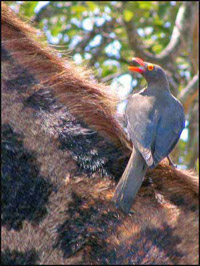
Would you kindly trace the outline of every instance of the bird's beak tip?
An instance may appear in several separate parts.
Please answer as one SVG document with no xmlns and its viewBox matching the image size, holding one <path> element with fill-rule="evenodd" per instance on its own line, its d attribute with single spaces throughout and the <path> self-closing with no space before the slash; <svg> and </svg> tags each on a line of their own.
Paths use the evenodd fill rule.
<svg viewBox="0 0 200 266">
<path fill-rule="evenodd" d="M 141 67 L 129 66 L 128 65 L 128 69 L 133 72 L 143 73 L 145 70 L 145 69 Z"/>
<path fill-rule="evenodd" d="M 136 66 L 129 66 L 128 68 L 130 71 L 142 73 L 145 71 L 144 65 L 145 67 L 144 61 L 142 59 L 135 57 L 133 57 L 132 60 L 133 64 L 135 62 L 140 65 L 138 66 L 140 67 Z"/>
</svg>

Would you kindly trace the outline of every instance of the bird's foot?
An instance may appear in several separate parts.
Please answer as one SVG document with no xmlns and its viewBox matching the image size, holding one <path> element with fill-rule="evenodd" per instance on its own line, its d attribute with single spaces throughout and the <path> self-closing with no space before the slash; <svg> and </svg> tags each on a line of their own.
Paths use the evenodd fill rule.
<svg viewBox="0 0 200 266">
<path fill-rule="evenodd" d="M 169 163 L 169 165 L 174 168 L 176 169 L 177 167 L 177 165 L 175 165 L 169 155 L 167 156 Z"/>
</svg>

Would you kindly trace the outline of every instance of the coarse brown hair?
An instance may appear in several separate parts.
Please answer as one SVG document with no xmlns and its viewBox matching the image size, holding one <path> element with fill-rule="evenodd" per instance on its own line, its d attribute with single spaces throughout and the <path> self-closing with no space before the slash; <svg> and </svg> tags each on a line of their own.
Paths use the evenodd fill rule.
<svg viewBox="0 0 200 266">
<path fill-rule="evenodd" d="M 91 126 L 104 133 L 119 145 L 120 142 L 126 143 L 129 147 L 129 143 L 120 125 L 114 117 L 116 110 L 116 105 L 119 100 L 114 92 L 111 92 L 109 86 L 91 80 L 89 77 L 92 73 L 92 71 L 76 65 L 71 61 L 62 59 L 55 55 L 55 50 L 49 47 L 45 44 L 44 39 L 39 31 L 25 23 L 16 16 L 13 13 L 3 2 L 2 5 L 2 13 L 3 41 L 12 56 L 34 74 L 40 81 L 40 85 L 49 86 L 54 90 L 59 100 L 66 104 L 71 113 L 79 117 Z"/>
</svg>

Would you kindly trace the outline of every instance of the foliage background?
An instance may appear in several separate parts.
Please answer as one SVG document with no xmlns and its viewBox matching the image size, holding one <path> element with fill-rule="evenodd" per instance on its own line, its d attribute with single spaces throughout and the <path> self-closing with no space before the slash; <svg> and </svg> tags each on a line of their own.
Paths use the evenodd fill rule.
<svg viewBox="0 0 200 266">
<path fill-rule="evenodd" d="M 108 84 L 117 91 L 122 98 L 127 95 L 133 90 L 141 89 L 146 84 L 140 75 L 131 76 L 127 69 L 131 59 L 133 56 L 140 57 L 147 61 L 159 64 L 166 70 L 169 79 L 171 92 L 183 103 L 186 117 L 186 127 L 182 134 L 178 144 L 172 153 L 172 158 L 181 168 L 194 168 L 198 171 L 199 167 L 198 142 L 198 111 L 199 107 L 198 100 L 198 62 L 199 10 L 198 1 L 77 1 L 5 1 L 17 13 L 23 15 L 33 22 L 33 26 L 44 31 L 48 41 L 51 44 L 59 51 L 62 57 L 66 52 L 78 64 L 83 64 L 94 69 L 95 78 Z M 117 111 L 123 113 L 126 101 L 122 101 Z"/>
</svg>

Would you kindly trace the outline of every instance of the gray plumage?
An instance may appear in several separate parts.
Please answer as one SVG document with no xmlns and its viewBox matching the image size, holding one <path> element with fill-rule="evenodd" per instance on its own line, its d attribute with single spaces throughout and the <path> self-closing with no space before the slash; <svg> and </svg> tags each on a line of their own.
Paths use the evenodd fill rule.
<svg viewBox="0 0 200 266">
<path fill-rule="evenodd" d="M 172 151 L 179 139 L 182 131 L 185 125 L 184 111 L 182 105 L 170 92 L 167 78 L 165 72 L 160 66 L 154 65 L 153 70 L 149 71 L 148 68 L 149 63 L 145 62 L 142 62 L 142 68 L 132 67 L 133 71 L 142 72 L 142 74 L 147 81 L 148 85 L 147 87 L 139 92 L 129 96 L 128 102 L 125 112 L 125 120 L 127 127 L 127 131 L 132 142 L 133 146 L 133 151 L 126 169 L 116 189 L 113 199 L 117 206 L 121 208 L 123 211 L 128 212 L 135 197 L 141 185 L 148 167 L 153 168 Z M 139 163 L 135 165 L 134 161 L 138 161 Z M 137 62 L 141 63 L 140 58 Z"/>
</svg>

